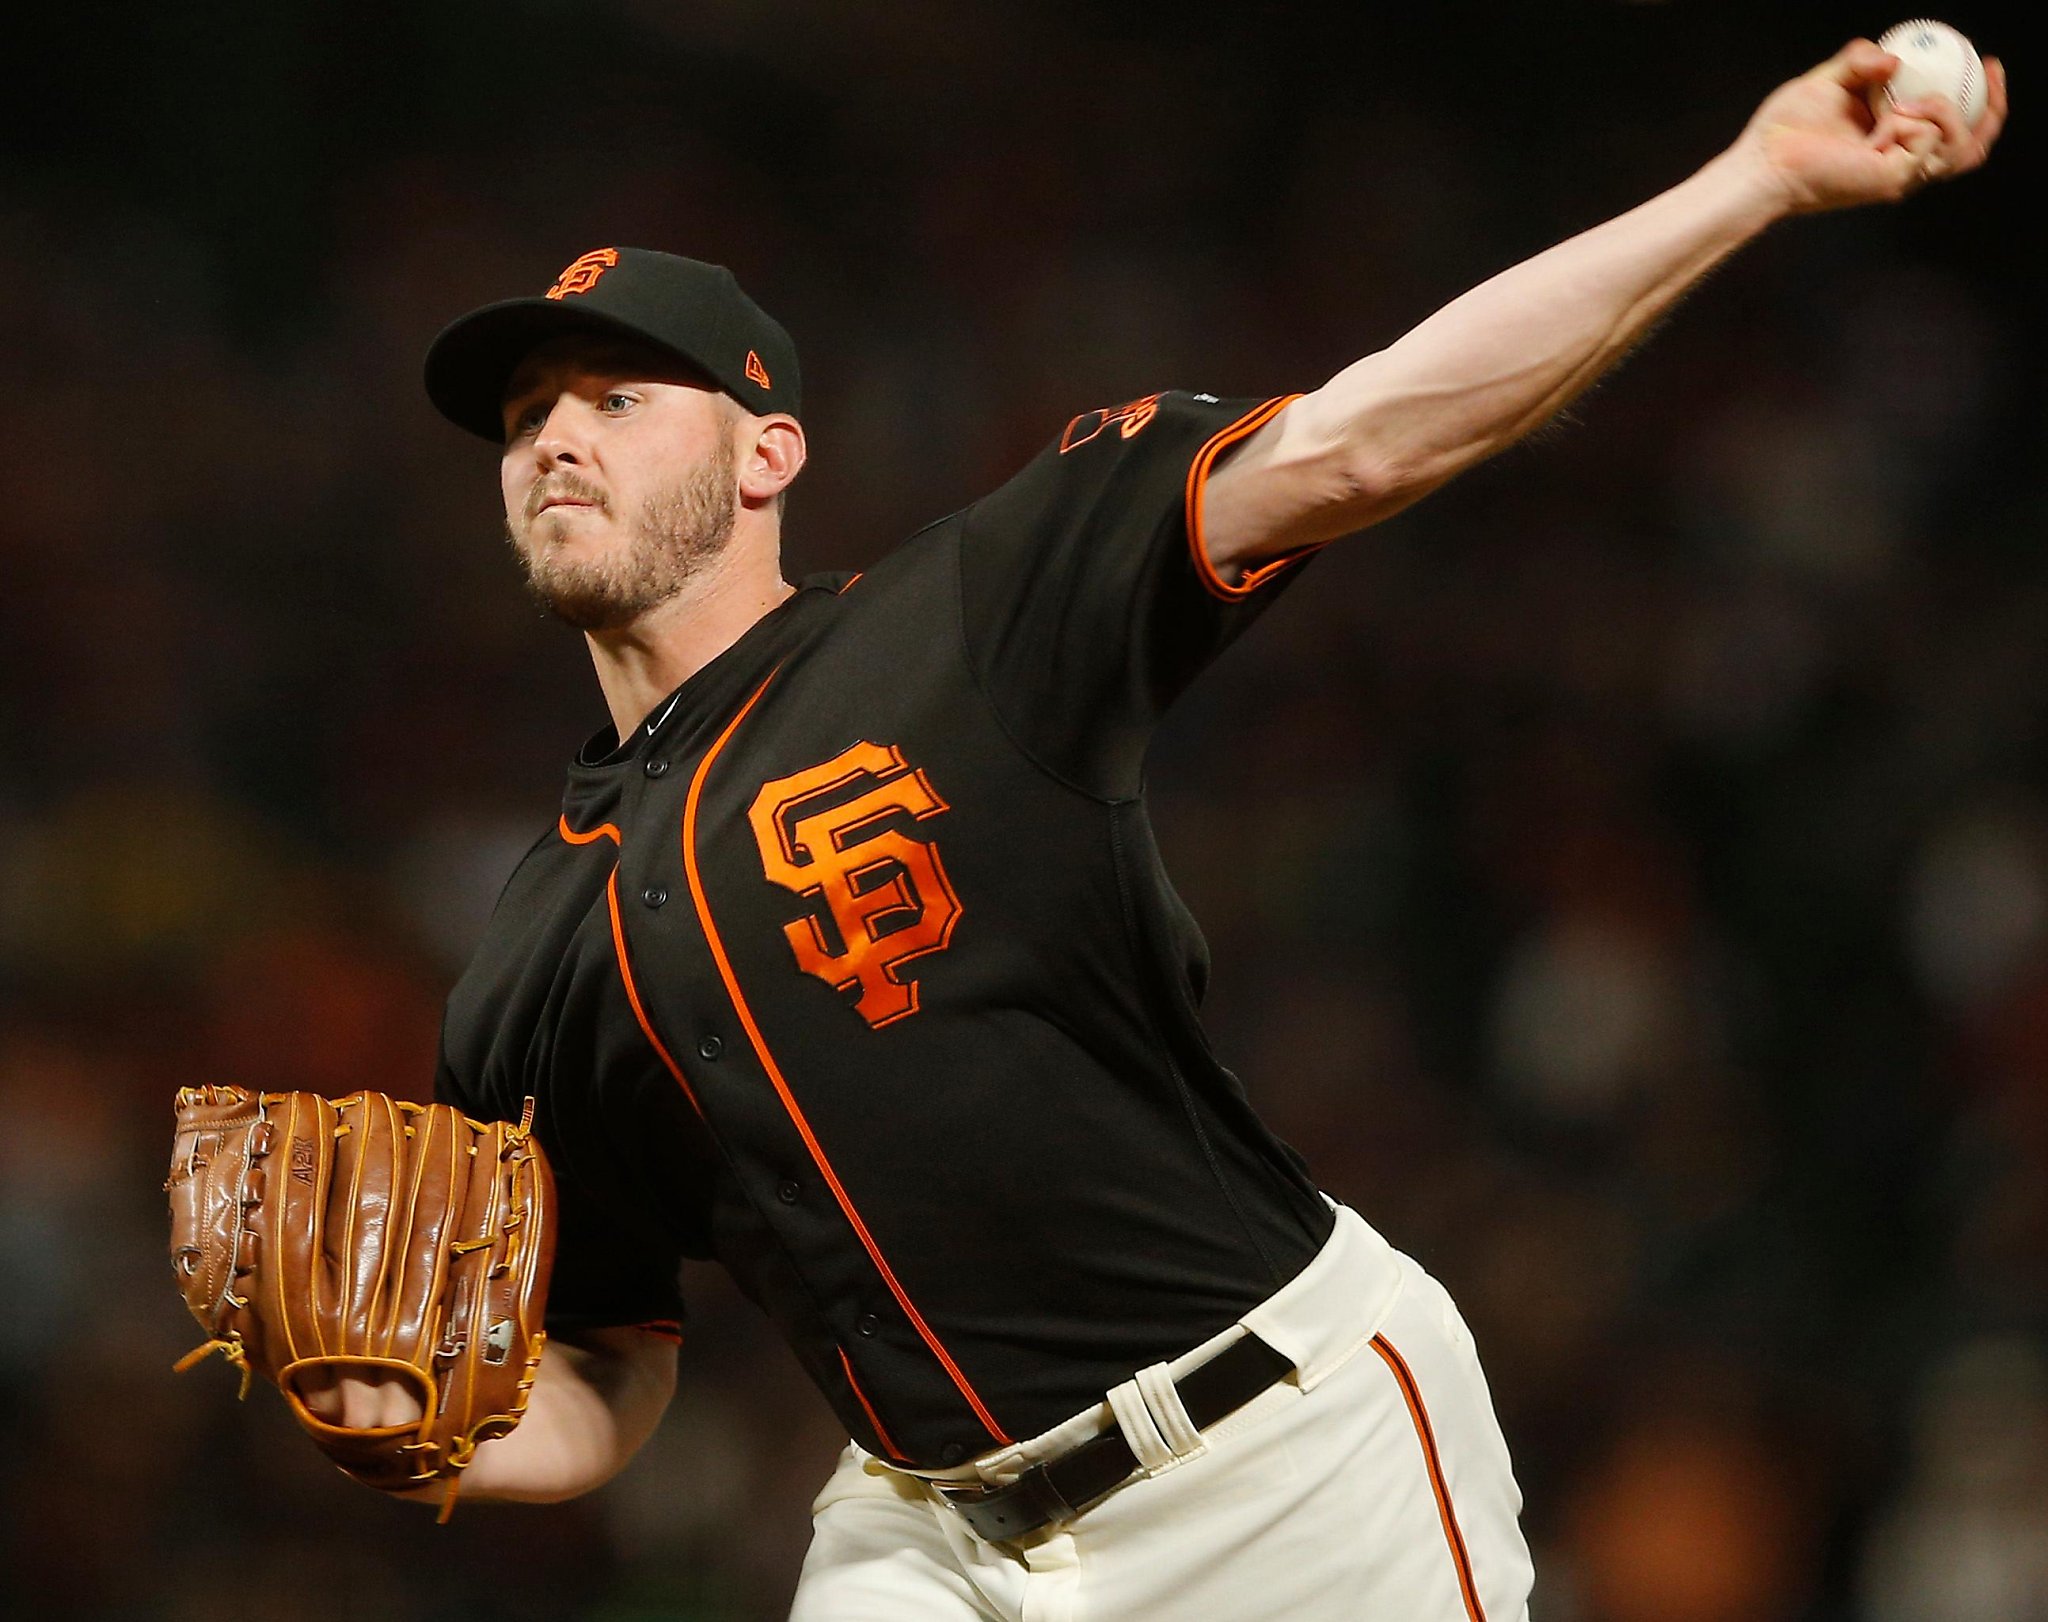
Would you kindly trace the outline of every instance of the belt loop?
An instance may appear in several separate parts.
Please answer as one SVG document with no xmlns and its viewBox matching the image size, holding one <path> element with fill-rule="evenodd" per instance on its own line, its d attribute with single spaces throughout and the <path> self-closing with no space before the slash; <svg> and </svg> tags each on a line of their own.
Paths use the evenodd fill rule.
<svg viewBox="0 0 2048 1622">
<path fill-rule="evenodd" d="M 1166 1365 L 1157 1364 L 1141 1370 L 1134 1377 L 1134 1382 L 1165 1444 L 1176 1457 L 1185 1460 L 1207 1451 L 1207 1444 L 1192 1421 Z"/>
<path fill-rule="evenodd" d="M 1207 1452 L 1207 1445 L 1189 1416 L 1167 1365 L 1161 1362 L 1140 1370 L 1132 1379 L 1108 1392 L 1108 1401 L 1133 1455 L 1149 1475 Z"/>
<path fill-rule="evenodd" d="M 1148 1474 L 1160 1472 L 1174 1462 L 1175 1452 L 1162 1435 L 1136 1378 L 1108 1391 L 1108 1400 L 1123 1435 L 1138 1463 Z"/>
</svg>

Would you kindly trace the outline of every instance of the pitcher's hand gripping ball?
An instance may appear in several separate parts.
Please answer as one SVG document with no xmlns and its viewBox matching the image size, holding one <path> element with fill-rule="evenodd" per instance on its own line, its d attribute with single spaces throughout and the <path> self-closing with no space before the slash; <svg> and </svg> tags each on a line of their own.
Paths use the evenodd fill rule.
<svg viewBox="0 0 2048 1622">
<path fill-rule="evenodd" d="M 299 1424 L 344 1472 L 372 1488 L 401 1492 L 446 1479 L 443 1520 L 478 1444 L 515 1428 L 525 1410 L 546 1338 L 541 1325 L 555 1241 L 554 1182 L 531 1128 L 532 1100 L 521 1123 L 478 1122 L 445 1105 L 422 1106 L 369 1091 L 334 1101 L 309 1093 L 256 1093 L 228 1086 L 181 1089 L 169 1180 L 172 1263 L 189 1308 L 210 1338 L 176 1366 L 182 1372 L 216 1350 L 242 1370 L 244 1396 L 253 1371 L 278 1385 Z M 419 1399 L 418 1421 L 361 1428 L 329 1423 L 309 1407 L 305 1395 L 343 1377 L 399 1380 Z"/>
<path fill-rule="evenodd" d="M 1891 105 L 1944 95 L 1956 106 L 1966 126 L 1974 126 L 1987 104 L 1987 75 L 1972 41 L 1947 24 L 1924 18 L 1901 23 L 1886 31 L 1877 41 L 1879 48 L 1899 58 L 1901 65 L 1884 88 L 1885 100 Z"/>
</svg>

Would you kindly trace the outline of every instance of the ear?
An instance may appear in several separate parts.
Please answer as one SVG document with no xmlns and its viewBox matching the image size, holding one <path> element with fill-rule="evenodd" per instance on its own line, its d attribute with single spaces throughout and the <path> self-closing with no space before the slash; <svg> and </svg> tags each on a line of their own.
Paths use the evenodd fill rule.
<svg viewBox="0 0 2048 1622">
<path fill-rule="evenodd" d="M 807 446 L 801 425 L 791 416 L 776 414 L 752 419 L 740 445 L 738 490 L 743 501 L 749 505 L 765 505 L 773 502 L 799 474 L 807 458 Z"/>
</svg>

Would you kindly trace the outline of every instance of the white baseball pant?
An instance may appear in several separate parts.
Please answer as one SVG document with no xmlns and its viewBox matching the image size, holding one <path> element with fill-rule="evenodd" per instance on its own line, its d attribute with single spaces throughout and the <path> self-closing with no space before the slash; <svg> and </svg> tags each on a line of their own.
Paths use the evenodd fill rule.
<svg viewBox="0 0 2048 1622">
<path fill-rule="evenodd" d="M 991 1453 L 945 1476 L 999 1485 L 1118 1423 L 1141 1463 L 1141 1472 L 1070 1521 L 1008 1544 L 982 1541 L 922 1477 L 895 1468 L 850 1444 L 814 1506 L 814 1537 L 798 1583 L 790 1622 L 1260 1622 L 1526 1622 L 1533 1568 L 1517 1520 L 1522 1500 L 1468 1329 L 1443 1287 L 1342 1205 L 1331 1240 L 1303 1273 L 1213 1341 L 1118 1388 L 1108 1399 L 1039 1437 Z M 1188 1423 L 1170 1382 L 1248 1330 L 1293 1359 L 1298 1371 L 1199 1434 Z"/>
</svg>

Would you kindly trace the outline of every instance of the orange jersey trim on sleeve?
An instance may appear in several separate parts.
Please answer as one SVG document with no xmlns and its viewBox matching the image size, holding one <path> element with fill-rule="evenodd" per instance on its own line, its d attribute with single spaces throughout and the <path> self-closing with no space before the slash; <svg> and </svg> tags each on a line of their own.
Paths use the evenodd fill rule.
<svg viewBox="0 0 2048 1622">
<path fill-rule="evenodd" d="M 1467 1548 L 1452 1504 L 1432 1427 L 1416 1381 L 1406 1362 L 1384 1336 L 1375 1336 L 1370 1344 L 1389 1369 L 1401 1391 L 1416 1430 L 1469 1622 L 1485 1622 L 1485 1616 L 1478 1594 Z"/>
<path fill-rule="evenodd" d="M 1186 527 L 1193 563 L 1206 590 L 1225 601 L 1240 601 L 1250 596 L 1265 581 L 1320 549 L 1322 543 L 1300 548 L 1246 570 L 1236 584 L 1224 581 L 1209 555 L 1203 530 L 1203 502 L 1207 478 L 1220 454 L 1261 428 L 1301 395 L 1292 393 L 1266 402 L 1212 436 L 1197 453 L 1189 469 L 1186 487 Z"/>
<path fill-rule="evenodd" d="M 907 1294 L 857 1210 L 804 1115 L 759 1028 L 736 977 L 710 909 L 696 855 L 698 811 L 703 787 L 718 756 L 774 679 L 772 672 L 733 716 L 700 761 L 687 794 L 681 830 L 682 857 L 700 924 L 729 996 L 755 1054 L 839 1206 L 900 1308 L 989 1434 L 1001 1445 L 1011 1441 Z"/>
</svg>

